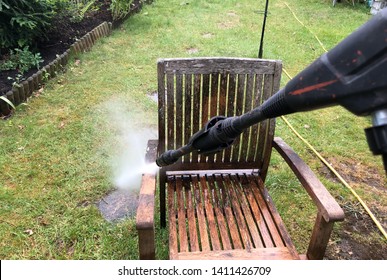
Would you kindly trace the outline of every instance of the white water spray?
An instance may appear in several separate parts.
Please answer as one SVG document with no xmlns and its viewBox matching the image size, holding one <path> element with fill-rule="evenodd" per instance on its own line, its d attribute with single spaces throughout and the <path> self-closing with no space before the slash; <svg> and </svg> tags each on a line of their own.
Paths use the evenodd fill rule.
<svg viewBox="0 0 387 280">
<path fill-rule="evenodd" d="M 122 166 L 121 172 L 119 173 L 115 179 L 114 183 L 118 188 L 123 189 L 129 189 L 140 188 L 142 174 L 148 174 L 155 173 L 159 168 L 156 163 L 151 163 L 145 164 L 147 163 L 143 162 L 137 167 L 129 166 Z"/>
<path fill-rule="evenodd" d="M 107 152 L 111 155 L 112 181 L 113 185 L 120 189 L 134 190 L 140 188 L 142 174 L 147 173 L 154 173 L 158 170 L 158 166 L 154 163 L 147 164 L 145 161 L 146 147 L 148 140 L 156 138 L 155 132 L 148 128 L 144 128 L 135 123 L 135 118 L 131 116 L 132 110 L 126 107 L 122 100 L 111 100 L 104 105 L 109 113 L 107 119 L 111 136 L 107 139 L 109 147 Z"/>
</svg>

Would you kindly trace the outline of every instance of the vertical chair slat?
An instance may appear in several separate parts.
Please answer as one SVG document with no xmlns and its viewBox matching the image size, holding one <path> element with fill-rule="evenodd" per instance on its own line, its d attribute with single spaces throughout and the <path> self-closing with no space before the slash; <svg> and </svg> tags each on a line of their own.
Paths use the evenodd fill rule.
<svg viewBox="0 0 387 280">
<path fill-rule="evenodd" d="M 244 105 L 243 107 L 245 96 L 245 81 L 246 75 L 244 74 L 238 74 L 237 82 L 237 86 L 235 102 L 235 115 L 238 116 L 242 115 L 244 112 Z M 239 162 L 241 154 L 242 148 L 248 144 L 243 141 L 245 132 L 243 132 L 240 137 L 238 137 L 233 145 L 232 160 L 232 162 Z"/>
<path fill-rule="evenodd" d="M 193 80 L 192 74 L 186 74 L 185 77 L 184 89 L 185 93 L 184 100 L 184 110 L 185 114 L 184 123 L 184 138 L 185 142 L 183 143 L 187 143 L 189 139 L 192 135 L 192 82 L 192 78 Z M 190 154 L 188 154 L 184 156 L 183 160 L 186 164 L 190 162 Z"/>
<path fill-rule="evenodd" d="M 253 87 L 254 79 L 254 75 L 248 74 L 246 76 L 246 88 L 244 92 L 244 101 L 243 112 L 245 113 L 253 109 L 252 107 Z M 244 162 L 248 162 L 250 157 L 251 149 L 250 150 L 252 135 L 252 129 L 251 127 L 247 129 L 246 129 L 242 136 L 243 138 L 243 146 L 241 150 L 241 157 L 240 161 Z"/>
<path fill-rule="evenodd" d="M 209 86 L 210 80 L 210 75 L 208 74 L 203 74 L 202 76 L 201 97 L 201 121 L 200 128 L 198 129 L 202 129 L 205 126 L 209 119 L 209 115 L 210 97 L 210 84 Z M 205 156 L 200 156 L 200 162 L 206 162 L 206 160 L 207 160 Z"/>
<path fill-rule="evenodd" d="M 175 115 L 175 135 L 176 133 L 175 141 L 175 145 L 176 147 L 180 147 L 184 145 L 183 140 L 184 128 L 183 124 L 184 118 L 185 117 L 183 113 L 183 78 L 181 74 L 176 74 L 176 87 L 175 100 L 176 104 Z"/>
<path fill-rule="evenodd" d="M 160 62 L 157 64 L 158 84 L 158 111 L 159 127 L 158 131 L 159 141 L 159 145 L 158 149 L 161 153 L 165 151 L 166 149 L 166 135 L 165 131 L 166 129 L 165 125 L 166 119 L 165 115 L 166 113 L 166 103 L 165 96 L 166 94 L 165 89 L 166 91 L 165 84 L 165 75 L 164 70 L 165 68 L 164 63 Z"/>
<path fill-rule="evenodd" d="M 193 84 L 193 94 L 192 99 L 193 97 L 192 110 L 192 135 L 200 129 L 201 120 L 200 103 L 201 83 L 201 78 L 202 78 L 200 74 L 196 74 L 194 75 Z M 192 155 L 192 161 L 197 163 L 199 158 L 197 153 L 195 151 Z"/>
<path fill-rule="evenodd" d="M 210 76 L 210 94 L 209 92 L 210 98 L 209 117 L 210 118 L 211 118 L 218 115 L 218 90 L 219 74 L 217 73 L 212 73 Z M 207 160 L 209 163 L 213 163 L 215 159 L 216 155 L 213 154 L 209 156 L 208 155 Z"/>
<path fill-rule="evenodd" d="M 167 74 L 166 79 L 167 80 L 167 84 L 166 89 L 167 87 L 166 104 L 165 108 L 167 111 L 166 122 L 167 130 L 166 128 L 167 140 L 167 148 L 168 150 L 176 148 L 175 147 L 175 114 L 175 97 L 174 92 L 175 88 L 174 83 L 175 82 L 173 74 Z"/>
</svg>

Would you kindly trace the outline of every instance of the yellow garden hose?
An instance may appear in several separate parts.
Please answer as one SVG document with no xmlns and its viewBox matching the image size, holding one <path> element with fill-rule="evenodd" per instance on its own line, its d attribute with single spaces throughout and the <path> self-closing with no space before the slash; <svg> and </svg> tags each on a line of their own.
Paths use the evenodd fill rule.
<svg viewBox="0 0 387 280">
<path fill-rule="evenodd" d="M 375 224 L 381 232 L 387 241 L 387 234 L 381 224 L 374 215 L 371 211 L 366 204 L 356 192 L 344 179 L 324 158 L 307 140 L 300 135 L 284 116 L 281 117 L 286 124 L 300 140 L 308 146 L 316 155 L 335 175 L 345 187 L 351 191 L 351 192 L 360 203 L 371 218 Z M 300 21 L 294 12 L 286 2 L 283 2 L 288 8 L 291 12 L 297 21 L 309 31 L 317 40 L 324 51 L 327 52 L 327 51 L 322 43 L 314 33 Z M 284 67 L 283 71 L 288 78 L 293 79 L 286 70 Z"/>
</svg>

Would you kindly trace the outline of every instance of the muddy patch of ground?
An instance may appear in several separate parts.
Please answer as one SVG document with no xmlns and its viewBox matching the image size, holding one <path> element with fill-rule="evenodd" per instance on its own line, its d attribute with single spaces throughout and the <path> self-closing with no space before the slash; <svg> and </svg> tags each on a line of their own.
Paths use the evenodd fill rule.
<svg viewBox="0 0 387 280">
<path fill-rule="evenodd" d="M 382 260 L 387 259 L 387 243 L 381 231 L 365 209 L 358 200 L 354 197 L 353 201 L 343 201 L 339 202 L 345 213 L 345 219 L 341 224 L 340 230 L 335 230 L 327 249 L 326 256 L 327 259 L 369 260 Z M 340 160 L 333 158 L 328 160 L 343 178 L 357 193 L 361 193 L 360 197 L 368 207 L 378 223 L 379 222 L 382 229 L 387 230 L 387 194 L 386 177 L 375 169 L 350 159 Z M 339 179 L 325 166 L 319 170 L 325 177 L 334 182 L 339 183 Z M 378 197 L 378 199 L 373 199 L 373 197 Z"/>
<path fill-rule="evenodd" d="M 130 190 L 126 190 L 116 189 L 103 198 L 97 203 L 97 207 L 98 207 L 102 215 L 107 221 L 112 222 L 119 221 L 125 219 L 134 217 L 136 214 L 136 210 L 138 206 L 138 191 Z"/>
</svg>

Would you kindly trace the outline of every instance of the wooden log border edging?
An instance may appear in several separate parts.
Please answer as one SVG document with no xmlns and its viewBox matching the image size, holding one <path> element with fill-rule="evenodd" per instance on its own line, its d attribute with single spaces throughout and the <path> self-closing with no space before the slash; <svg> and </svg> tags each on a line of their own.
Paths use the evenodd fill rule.
<svg viewBox="0 0 387 280">
<path fill-rule="evenodd" d="M 113 27 L 111 22 L 103 22 L 74 43 L 64 53 L 60 55 L 54 60 L 47 64 L 38 71 L 19 84 L 14 86 L 11 90 L 2 95 L 12 102 L 15 107 L 27 101 L 27 99 L 31 97 L 33 92 L 39 89 L 44 82 L 51 78 L 55 77 L 59 71 L 64 70 L 71 57 L 75 57 L 81 53 L 91 50 L 92 47 L 100 38 L 108 36 L 111 34 Z M 12 113 L 12 108 L 8 103 L 1 99 L 0 100 L 0 116 L 9 117 Z"/>
</svg>

